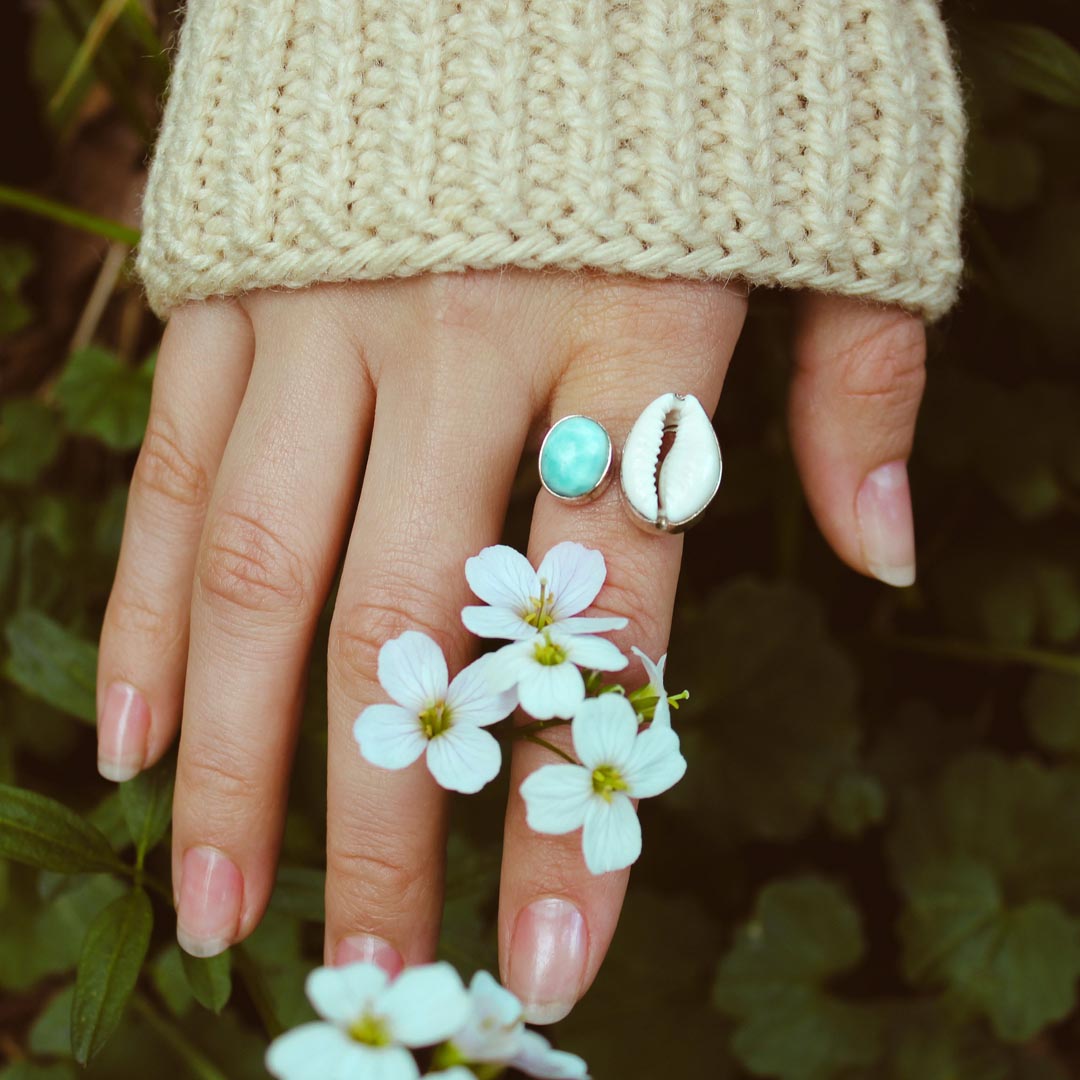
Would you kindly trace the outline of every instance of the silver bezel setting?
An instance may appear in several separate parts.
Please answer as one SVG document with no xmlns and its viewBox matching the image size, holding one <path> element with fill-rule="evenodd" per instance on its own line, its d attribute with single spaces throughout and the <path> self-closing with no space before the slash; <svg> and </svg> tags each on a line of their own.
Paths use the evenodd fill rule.
<svg viewBox="0 0 1080 1080">
<path fill-rule="evenodd" d="M 594 417 L 586 414 L 569 414 L 560 418 L 548 428 L 541 445 L 537 458 L 537 471 L 543 489 L 560 502 L 570 506 L 584 505 L 593 502 L 603 494 L 611 481 L 614 458 L 614 444 L 607 427 Z M 607 437 L 608 449 L 607 459 L 601 476 L 591 490 L 579 496 L 567 496 L 554 491 L 546 482 L 543 475 L 542 465 L 544 450 L 553 431 L 562 423 L 572 419 L 585 419 L 599 426 Z"/>
<path fill-rule="evenodd" d="M 712 436 L 721 465 L 720 472 L 710 494 L 701 509 L 689 517 L 678 521 L 670 521 L 661 512 L 656 519 L 645 516 L 634 505 L 626 493 L 624 485 L 620 482 L 622 501 L 632 521 L 642 530 L 655 535 L 675 535 L 685 532 L 696 524 L 703 518 L 719 491 L 723 476 L 721 448 L 715 430 L 711 430 Z M 673 396 L 682 401 L 686 399 L 687 394 L 675 392 Z"/>
</svg>

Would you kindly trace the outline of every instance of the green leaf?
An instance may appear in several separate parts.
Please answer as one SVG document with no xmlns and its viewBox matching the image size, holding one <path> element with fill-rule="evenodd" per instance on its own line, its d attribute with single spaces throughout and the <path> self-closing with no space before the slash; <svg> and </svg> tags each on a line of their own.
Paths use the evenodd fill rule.
<svg viewBox="0 0 1080 1080">
<path fill-rule="evenodd" d="M 993 61 L 994 69 L 1002 79 L 1021 90 L 1034 94 L 1058 105 L 1080 109 L 1080 53 L 1061 37 L 1045 27 L 1021 22 L 989 21 L 976 29 L 972 36 L 979 50 Z"/>
<path fill-rule="evenodd" d="M 729 844 L 744 834 L 771 840 L 790 839 L 805 833 L 820 813 L 836 781 L 854 767 L 860 734 L 855 706 L 857 683 L 851 660 L 830 638 L 819 601 L 803 590 L 790 584 L 769 584 L 745 577 L 714 591 L 702 609 L 685 612 L 678 623 L 671 654 L 675 660 L 671 683 L 691 687 L 692 698 L 677 716 L 689 768 L 686 779 L 669 794 L 667 803 L 685 808 L 696 820 L 705 822 L 716 842 Z"/>
<path fill-rule="evenodd" d="M 17 244 L 0 243 L 0 337 L 10 335 L 21 329 L 31 320 L 31 310 L 20 296 L 20 289 L 24 280 L 34 268 L 34 255 L 29 249 Z"/>
<path fill-rule="evenodd" d="M 33 485 L 42 472 L 54 461 L 62 443 L 62 435 L 56 414 L 45 405 L 33 399 L 14 399 L 0 404 L 0 483 L 21 486 Z"/>
<path fill-rule="evenodd" d="M 70 972 L 76 967 L 87 926 L 106 905 L 125 892 L 125 886 L 111 875 L 91 874 L 68 877 L 65 889 L 50 896 L 43 894 L 39 875 L 39 887 L 36 892 L 30 883 L 34 877 L 25 867 L 16 867 L 13 876 L 13 888 L 0 913 L 0 988 L 19 990 L 32 986 L 46 976 Z"/>
<path fill-rule="evenodd" d="M 84 1065 L 101 1050 L 117 1026 L 135 985 L 147 951 L 153 922 L 152 908 L 144 890 L 137 888 L 106 907 L 88 929 L 78 967 L 72 1010 L 72 1046 L 75 1060 Z"/>
<path fill-rule="evenodd" d="M 1043 671 L 1033 675 L 1024 698 L 1024 712 L 1033 739 L 1042 747 L 1050 752 L 1062 754 L 1080 754 L 1080 678 L 1063 673 Z"/>
<path fill-rule="evenodd" d="M 901 924 L 907 973 L 914 982 L 942 982 L 960 999 L 987 1015 L 1000 1039 L 1013 1042 L 1026 1042 L 1048 1025 L 1067 1017 L 1076 1004 L 1076 982 L 1080 975 L 1080 925 L 1053 902 L 1038 900 L 1007 909 L 991 870 L 974 861 L 952 861 L 923 867 L 907 884 L 908 905 Z"/>
<path fill-rule="evenodd" d="M 271 900 L 273 910 L 306 921 L 322 923 L 325 917 L 325 871 L 297 866 L 280 865 L 278 871 Z"/>
<path fill-rule="evenodd" d="M 183 1017 L 190 1011 L 194 998 L 186 975 L 181 957 L 182 950 L 174 943 L 169 943 L 151 963 L 151 975 L 155 988 L 173 1015 Z"/>
<path fill-rule="evenodd" d="M 823 988 L 828 980 L 855 967 L 865 950 L 858 914 L 841 888 L 820 878 L 808 877 L 771 883 L 761 892 L 753 919 L 741 929 L 735 943 L 720 965 L 714 988 L 715 1006 L 739 1020 L 732 1044 L 736 1056 L 751 1072 L 784 1080 L 828 1080 L 844 1069 L 874 1064 L 880 1052 L 877 1018 L 872 1009 L 837 998 Z"/>
<path fill-rule="evenodd" d="M 101 833 L 81 817 L 53 799 L 14 786 L 0 785 L 0 856 L 45 869 L 69 873 L 104 871 L 114 871 L 122 865 Z"/>
<path fill-rule="evenodd" d="M 46 1006 L 39 1013 L 28 1035 L 28 1047 L 35 1055 L 59 1055 L 65 1057 L 71 1057 L 71 1044 L 70 1025 L 72 1001 L 74 993 L 74 984 L 65 987 L 51 998 Z"/>
<path fill-rule="evenodd" d="M 96 715 L 95 693 L 97 660 L 97 647 L 79 637 L 40 611 L 24 608 L 6 622 L 5 634 L 11 652 L 3 667 L 4 675 L 28 694 L 92 724 Z"/>
<path fill-rule="evenodd" d="M 230 998 L 232 989 L 231 972 L 231 956 L 228 950 L 218 955 L 207 959 L 194 957 L 181 950 L 181 961 L 188 984 L 195 999 L 204 1007 L 219 1014 Z"/>
<path fill-rule="evenodd" d="M 1066 768 L 1051 768 L 1029 759 L 1010 759 L 981 750 L 963 755 L 952 762 L 931 789 L 905 798 L 888 844 L 898 882 L 908 891 L 927 867 L 963 859 L 988 867 L 1001 891 L 1013 901 L 1052 899 L 1071 904 L 1080 903 L 1080 862 L 1076 856 L 1076 838 L 1080 833 L 1080 772 Z"/>
<path fill-rule="evenodd" d="M 63 412 L 70 432 L 95 437 L 114 450 L 129 450 L 137 447 L 143 436 L 148 415 L 152 377 L 152 365 L 146 364 L 138 368 L 127 367 L 114 354 L 96 346 L 90 346 L 72 354 L 55 388 L 56 398 Z"/>
<path fill-rule="evenodd" d="M 168 758 L 119 786 L 119 795 L 131 840 L 135 845 L 137 862 L 141 866 L 146 854 L 160 841 L 171 820 L 174 779 L 174 765 L 172 759 Z"/>
<path fill-rule="evenodd" d="M 842 835 L 853 837 L 861 836 L 869 828 L 881 823 L 885 816 L 888 800 L 886 792 L 880 780 L 869 773 L 854 770 L 842 775 L 830 791 L 826 808 L 826 815 L 833 828 Z"/>
</svg>

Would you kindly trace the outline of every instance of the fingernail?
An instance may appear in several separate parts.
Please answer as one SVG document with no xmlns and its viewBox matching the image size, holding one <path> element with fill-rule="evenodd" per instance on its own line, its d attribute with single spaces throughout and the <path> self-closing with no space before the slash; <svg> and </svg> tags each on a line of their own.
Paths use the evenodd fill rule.
<svg viewBox="0 0 1080 1080">
<path fill-rule="evenodd" d="M 576 1003 L 584 977 L 588 942 L 586 923 L 577 907 L 568 901 L 558 898 L 546 898 L 533 902 L 519 913 L 512 937 L 507 987 L 524 1003 L 524 1018 L 528 1023 L 551 1024 L 565 1017 Z"/>
<path fill-rule="evenodd" d="M 364 962 L 375 964 L 393 979 L 404 967 L 403 959 L 396 949 L 386 941 L 374 935 L 359 934 L 347 937 L 340 941 L 335 949 L 333 961 L 335 966 Z"/>
<path fill-rule="evenodd" d="M 237 935 L 242 903 L 243 881 L 240 871 L 227 856 L 209 846 L 188 849 L 183 858 L 177 916 L 177 940 L 186 952 L 197 957 L 211 957 L 226 950 Z"/>
<path fill-rule="evenodd" d="M 112 682 L 106 690 L 98 728 L 98 771 L 104 778 L 116 782 L 123 782 L 131 779 L 139 773 L 145 761 L 150 724 L 150 710 L 145 698 L 132 686 L 123 682 Z"/>
<path fill-rule="evenodd" d="M 880 580 L 892 586 L 903 587 L 913 585 L 915 578 L 915 545 L 912 508 L 907 469 L 904 462 L 896 461 L 880 467 L 867 476 L 858 492 L 856 508 L 864 558 L 871 573 Z"/>
</svg>

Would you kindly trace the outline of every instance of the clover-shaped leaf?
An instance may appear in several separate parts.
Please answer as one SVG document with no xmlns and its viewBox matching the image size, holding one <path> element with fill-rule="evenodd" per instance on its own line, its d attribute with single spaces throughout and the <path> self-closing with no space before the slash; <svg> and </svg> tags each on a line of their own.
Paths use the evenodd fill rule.
<svg viewBox="0 0 1080 1080">
<path fill-rule="evenodd" d="M 1080 974 L 1080 924 L 1053 901 L 1035 900 L 1008 908 L 992 872 L 979 862 L 956 860 L 923 866 L 907 883 L 908 905 L 901 924 L 907 973 L 913 982 L 941 983 L 959 998 L 986 1015 L 1002 1040 L 1020 1042 L 1031 1039 L 1044 1027 L 1069 1015 L 1076 1002 L 1076 982 Z"/>
<path fill-rule="evenodd" d="M 871 1065 L 879 1056 L 878 1016 L 873 1007 L 853 1004 L 827 991 L 826 981 L 854 967 L 863 955 L 864 944 L 858 913 L 840 887 L 821 878 L 809 877 L 771 883 L 760 894 L 753 919 L 741 929 L 735 943 L 722 962 L 714 985 L 714 1002 L 719 1009 L 739 1020 L 731 1045 L 738 1059 L 754 1073 L 784 1080 L 827 1080 L 843 1069 Z"/>
</svg>

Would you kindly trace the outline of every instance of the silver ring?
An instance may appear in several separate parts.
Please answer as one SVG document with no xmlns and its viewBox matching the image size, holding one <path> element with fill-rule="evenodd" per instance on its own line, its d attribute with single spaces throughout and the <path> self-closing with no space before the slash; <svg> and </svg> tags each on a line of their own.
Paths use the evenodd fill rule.
<svg viewBox="0 0 1080 1080">
<path fill-rule="evenodd" d="M 541 446 L 538 459 L 539 476 L 544 489 L 562 502 L 572 505 L 578 505 L 592 501 L 601 494 L 609 482 L 614 454 L 611 438 L 605 427 L 593 418 L 578 414 L 560 418 L 548 431 Z"/>
<path fill-rule="evenodd" d="M 634 522 L 651 532 L 682 533 L 699 520 L 717 493 L 722 476 L 722 456 L 712 422 L 697 398 L 690 394 L 668 393 L 656 399 L 644 409 L 628 435 L 622 451 L 620 478 L 625 502 Z"/>
</svg>

